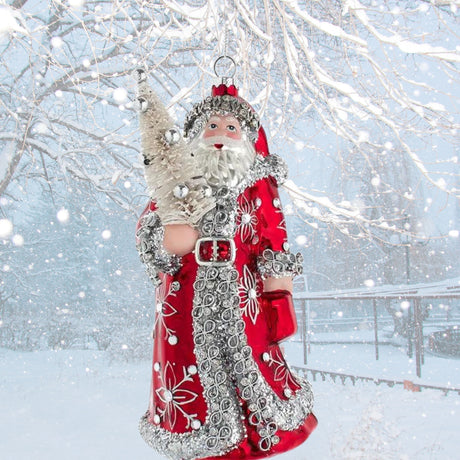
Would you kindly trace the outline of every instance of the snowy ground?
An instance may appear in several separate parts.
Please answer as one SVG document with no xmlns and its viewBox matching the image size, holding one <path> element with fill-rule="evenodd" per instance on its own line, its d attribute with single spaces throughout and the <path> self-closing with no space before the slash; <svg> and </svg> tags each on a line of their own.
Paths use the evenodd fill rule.
<svg viewBox="0 0 460 460">
<path fill-rule="evenodd" d="M 104 353 L 88 351 L 71 351 L 23 353 L 0 349 L 0 458 L 7 460 L 43 459 L 136 460 L 156 460 L 162 458 L 145 445 L 137 432 L 137 420 L 146 408 L 150 375 L 150 363 L 146 361 L 132 364 L 109 363 Z M 458 459 L 458 431 L 460 427 L 460 395 L 429 390 L 414 394 L 399 387 L 390 388 L 367 383 L 343 386 L 339 383 L 313 382 L 316 400 L 315 412 L 319 419 L 319 426 L 308 441 L 298 449 L 277 457 L 281 460 L 326 459 Z M 334 371 L 358 371 L 359 375 L 378 375 L 386 369 L 387 376 L 402 378 L 412 366 L 400 350 L 386 347 L 380 362 L 375 363 L 372 346 L 360 345 L 315 345 L 309 358 L 311 367 Z M 432 384 L 449 382 L 458 387 L 460 383 L 459 361 L 428 357 L 421 381 Z M 301 364 L 301 345 L 291 343 L 286 348 L 292 364 Z"/>
</svg>

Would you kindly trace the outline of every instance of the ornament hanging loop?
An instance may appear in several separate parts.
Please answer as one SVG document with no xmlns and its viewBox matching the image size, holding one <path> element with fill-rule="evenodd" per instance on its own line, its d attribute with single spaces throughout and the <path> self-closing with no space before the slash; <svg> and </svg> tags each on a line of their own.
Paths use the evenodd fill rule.
<svg viewBox="0 0 460 460">
<path fill-rule="evenodd" d="M 236 72 L 236 64 L 233 58 L 227 55 L 223 55 L 216 59 L 214 66 L 214 72 L 217 77 L 222 79 L 222 84 L 229 86 L 234 84 L 233 79 Z"/>
</svg>

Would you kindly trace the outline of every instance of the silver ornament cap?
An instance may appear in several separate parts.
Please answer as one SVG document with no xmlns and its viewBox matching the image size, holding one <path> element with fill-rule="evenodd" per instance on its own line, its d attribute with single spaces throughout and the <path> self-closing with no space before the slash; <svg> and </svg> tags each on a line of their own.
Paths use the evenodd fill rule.
<svg viewBox="0 0 460 460">
<path fill-rule="evenodd" d="M 181 137 L 181 135 L 179 129 L 175 127 L 174 127 L 167 130 L 166 131 L 164 135 L 164 139 L 166 143 L 166 144 L 171 145 L 169 146 L 176 144 L 180 141 Z"/>
<path fill-rule="evenodd" d="M 137 100 L 138 104 L 138 108 L 140 112 L 145 112 L 148 110 L 149 106 L 148 100 L 143 97 L 138 97 Z"/>
<path fill-rule="evenodd" d="M 138 84 L 139 83 L 146 81 L 147 77 L 145 70 L 141 68 L 139 68 L 134 71 L 134 75 L 137 80 Z"/>
<path fill-rule="evenodd" d="M 178 184 L 180 185 L 176 185 L 173 190 L 173 193 L 176 198 L 183 199 L 187 196 L 189 192 L 189 188 L 184 184 Z"/>
</svg>

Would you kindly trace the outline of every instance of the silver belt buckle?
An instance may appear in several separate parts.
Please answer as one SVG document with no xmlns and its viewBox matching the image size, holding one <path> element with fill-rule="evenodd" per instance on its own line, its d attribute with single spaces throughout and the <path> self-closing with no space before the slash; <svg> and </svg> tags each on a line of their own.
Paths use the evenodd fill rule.
<svg viewBox="0 0 460 460">
<path fill-rule="evenodd" d="M 195 258 L 198 265 L 203 266 L 225 266 L 233 264 L 235 260 L 236 256 L 236 248 L 234 240 L 229 238 L 222 238 L 204 237 L 197 240 L 195 246 Z M 212 242 L 213 253 L 212 254 L 212 259 L 208 261 L 201 260 L 200 255 L 200 247 L 203 242 Z M 230 256 L 229 260 L 223 261 L 218 261 L 218 242 L 222 242 L 229 243 L 229 248 Z"/>
</svg>

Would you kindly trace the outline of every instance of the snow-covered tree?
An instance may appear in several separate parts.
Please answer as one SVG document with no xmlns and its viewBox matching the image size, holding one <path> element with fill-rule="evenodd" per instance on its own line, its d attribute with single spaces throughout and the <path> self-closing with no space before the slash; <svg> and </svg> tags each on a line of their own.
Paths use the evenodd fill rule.
<svg viewBox="0 0 460 460">
<path fill-rule="evenodd" d="M 30 350 L 42 347 L 59 348 L 82 347 L 93 346 L 103 350 L 110 346 L 125 354 L 132 355 L 133 347 L 143 343 L 145 352 L 149 348 L 145 343 L 149 338 L 154 308 L 150 283 L 139 264 L 138 256 L 134 243 L 134 223 L 129 215 L 121 216 L 119 208 L 101 193 L 98 197 L 98 203 L 88 202 L 87 190 L 79 190 L 74 180 L 70 180 L 71 189 L 60 190 L 57 186 L 52 194 L 48 188 L 35 190 L 33 204 L 24 209 L 24 204 L 19 202 L 6 207 L 16 219 L 14 228 L 21 228 L 21 233 L 0 245 L 0 346 Z M 65 207 L 58 207 L 64 201 Z"/>
<path fill-rule="evenodd" d="M 1 5 L 0 137 L 3 142 L 0 166 L 0 193 L 4 193 L 12 179 L 54 181 L 49 177 L 44 156 L 59 164 L 60 174 L 71 174 L 97 191 L 102 191 L 124 208 L 131 208 L 136 191 L 122 187 L 128 177 L 138 183 L 142 167 L 138 161 L 138 140 L 136 116 L 133 110 L 133 83 L 129 74 L 136 67 L 146 67 L 157 90 L 181 118 L 190 101 L 208 93 L 213 61 L 220 55 L 229 54 L 238 63 L 237 80 L 243 94 L 262 115 L 272 137 L 298 150 L 291 155 L 337 155 L 348 150 L 368 161 L 385 150 L 402 152 L 415 169 L 421 180 L 448 195 L 456 194 L 455 152 L 458 136 L 458 113 L 457 109 L 459 48 L 456 34 L 458 1 L 426 1 L 324 0 L 312 2 L 287 0 L 131 1 L 102 2 L 79 0 L 48 2 L 47 7 L 35 0 L 14 0 Z M 325 209 L 319 214 L 304 206 L 307 218 L 322 219 L 346 229 L 349 222 L 380 226 L 382 220 L 368 219 L 355 207 L 329 201 L 320 194 L 294 194 L 297 204 L 312 202 Z"/>
</svg>

